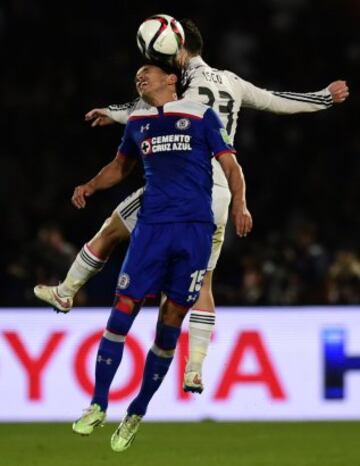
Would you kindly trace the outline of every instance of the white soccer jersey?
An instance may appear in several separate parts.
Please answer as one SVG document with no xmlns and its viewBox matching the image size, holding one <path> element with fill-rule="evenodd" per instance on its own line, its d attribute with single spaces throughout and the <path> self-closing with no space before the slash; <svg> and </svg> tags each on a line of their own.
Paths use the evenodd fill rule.
<svg viewBox="0 0 360 466">
<path fill-rule="evenodd" d="M 199 55 L 190 60 L 185 73 L 184 79 L 187 86 L 184 97 L 213 107 L 221 119 L 233 143 L 236 130 L 239 111 L 241 106 L 281 114 L 291 114 L 305 112 L 313 112 L 326 109 L 333 104 L 331 94 L 327 88 L 317 92 L 305 93 L 283 92 L 275 92 L 259 88 L 242 79 L 232 72 L 225 70 L 218 70 L 207 65 Z M 121 105 L 109 105 L 107 114 L 114 120 L 125 125 L 130 114 L 136 109 L 149 107 L 144 101 L 138 99 L 133 102 Z M 227 181 L 219 163 L 213 158 L 213 176 L 214 184 L 226 188 L 228 187 Z"/>
</svg>

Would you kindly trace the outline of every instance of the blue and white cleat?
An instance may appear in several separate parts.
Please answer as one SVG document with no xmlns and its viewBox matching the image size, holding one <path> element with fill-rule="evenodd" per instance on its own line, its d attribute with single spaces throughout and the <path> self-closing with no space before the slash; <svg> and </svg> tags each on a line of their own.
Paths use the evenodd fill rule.
<svg viewBox="0 0 360 466">
<path fill-rule="evenodd" d="M 128 449 L 132 444 L 135 438 L 137 432 L 139 428 L 142 417 L 137 415 L 125 415 L 125 416 L 114 433 L 111 438 L 111 447 L 113 451 L 118 452 L 122 452 Z"/>
</svg>

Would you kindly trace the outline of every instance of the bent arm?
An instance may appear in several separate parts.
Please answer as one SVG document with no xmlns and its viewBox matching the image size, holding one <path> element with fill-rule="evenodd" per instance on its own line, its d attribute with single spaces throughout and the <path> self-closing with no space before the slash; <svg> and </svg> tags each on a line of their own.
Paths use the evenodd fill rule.
<svg viewBox="0 0 360 466">
<path fill-rule="evenodd" d="M 133 101 L 122 104 L 112 104 L 108 106 L 105 110 L 108 117 L 114 121 L 120 124 L 126 124 L 130 114 L 132 113 L 139 103 L 139 99 L 136 99 Z"/>
<path fill-rule="evenodd" d="M 107 189 L 121 182 L 132 170 L 136 162 L 132 158 L 125 157 L 118 153 L 112 162 L 103 167 L 97 175 L 86 183 L 75 188 L 71 200 L 73 204 L 76 208 L 81 209 L 86 207 L 86 199 L 97 191 Z"/>
<path fill-rule="evenodd" d="M 94 192 L 101 190 L 107 189 L 119 183 L 128 176 L 134 167 L 136 162 L 135 160 L 124 156 L 118 152 L 115 158 L 108 164 L 103 167 L 95 177 L 90 180 L 87 184 Z"/>
<path fill-rule="evenodd" d="M 128 120 L 129 116 L 132 112 L 138 105 L 139 99 L 123 104 L 114 104 L 104 108 L 95 108 L 86 113 L 85 117 L 85 121 L 90 122 L 92 127 L 99 126 L 106 126 L 112 124 L 116 122 L 120 124 L 126 124 Z"/>
</svg>

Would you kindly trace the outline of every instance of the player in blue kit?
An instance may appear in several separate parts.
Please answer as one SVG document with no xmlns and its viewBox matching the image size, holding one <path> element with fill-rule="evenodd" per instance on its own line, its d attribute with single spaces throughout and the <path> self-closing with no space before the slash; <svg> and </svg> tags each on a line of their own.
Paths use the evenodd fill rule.
<svg viewBox="0 0 360 466">
<path fill-rule="evenodd" d="M 173 70 L 151 64 L 141 67 L 136 76 L 136 84 L 139 95 L 150 104 L 150 108 L 135 110 L 129 119 L 116 158 L 109 164 L 92 180 L 95 190 L 104 189 L 120 181 L 132 168 L 137 157 L 142 156 L 146 182 L 143 199 L 136 226 L 131 235 L 130 244 L 120 273 L 113 307 L 99 347 L 96 363 L 96 377 L 94 394 L 90 407 L 73 425 L 74 432 L 85 435 L 92 433 L 93 429 L 104 421 L 108 402 L 108 395 L 111 383 L 121 361 L 126 336 L 146 296 L 162 292 L 165 296 L 160 308 L 154 343 L 147 356 L 141 389 L 128 408 L 127 413 L 111 438 L 111 446 L 114 451 L 124 451 L 131 445 L 152 397 L 161 384 L 171 364 L 183 320 L 192 303 L 197 300 L 210 255 L 214 225 L 213 213 L 211 208 L 213 180 L 211 159 L 215 155 L 223 169 L 233 196 L 232 214 L 237 234 L 243 236 L 250 232 L 252 225 L 251 216 L 246 207 L 244 178 L 225 130 L 217 115 L 210 107 L 185 99 L 177 100 L 176 87 L 180 77 Z"/>
</svg>

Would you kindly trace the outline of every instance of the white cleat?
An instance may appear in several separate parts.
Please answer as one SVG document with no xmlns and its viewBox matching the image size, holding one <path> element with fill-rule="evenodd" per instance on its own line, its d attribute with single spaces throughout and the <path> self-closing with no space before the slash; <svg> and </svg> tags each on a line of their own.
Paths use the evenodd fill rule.
<svg viewBox="0 0 360 466">
<path fill-rule="evenodd" d="M 51 305 L 57 312 L 66 313 L 70 311 L 73 305 L 73 296 L 63 297 L 59 296 L 57 286 L 49 286 L 40 284 L 34 287 L 34 293 L 36 297 L 45 302 Z"/>
<path fill-rule="evenodd" d="M 73 432 L 82 435 L 89 435 L 93 432 L 94 428 L 99 426 L 103 427 L 106 416 L 105 412 L 101 410 L 101 407 L 97 404 L 93 404 L 84 410 L 83 415 L 73 423 L 72 428 Z"/>
<path fill-rule="evenodd" d="M 186 392 L 198 393 L 201 394 L 204 389 L 203 382 L 202 384 L 201 374 L 198 372 L 192 371 L 188 371 L 190 372 L 185 372 L 184 377 L 183 386 L 183 390 Z"/>
<path fill-rule="evenodd" d="M 139 428 L 142 417 L 137 415 L 125 415 L 125 416 L 114 433 L 111 438 L 111 447 L 113 451 L 118 452 L 122 452 L 128 449 L 132 444 L 135 438 L 137 432 Z"/>
</svg>

